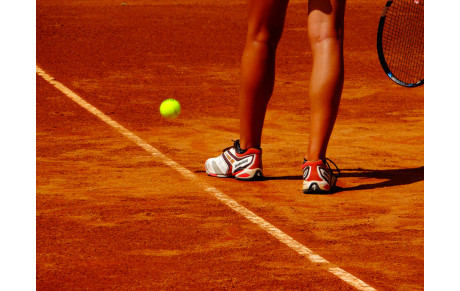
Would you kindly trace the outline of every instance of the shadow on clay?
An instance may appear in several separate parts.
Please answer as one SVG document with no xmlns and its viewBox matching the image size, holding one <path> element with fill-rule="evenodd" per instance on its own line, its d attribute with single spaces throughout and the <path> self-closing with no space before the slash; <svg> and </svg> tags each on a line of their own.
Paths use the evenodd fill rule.
<svg viewBox="0 0 460 291">
<path fill-rule="evenodd" d="M 366 190 L 397 186 L 412 184 L 424 180 L 424 167 L 422 166 L 417 168 L 403 169 L 380 170 L 358 169 L 342 169 L 341 172 L 340 178 L 347 178 L 351 177 L 356 178 L 363 178 L 363 183 L 359 185 L 345 188 L 336 186 L 332 192 L 327 194 L 333 194 L 347 191 Z M 302 176 L 282 176 L 280 177 L 265 177 L 265 180 L 302 180 Z M 379 179 L 385 181 L 369 184 L 365 183 L 365 179 Z"/>
<path fill-rule="evenodd" d="M 347 177 L 368 178 L 372 178 L 386 180 L 378 183 L 366 184 L 362 184 L 347 188 L 336 187 L 338 188 L 335 193 L 339 192 L 361 190 L 365 190 L 389 187 L 395 186 L 406 185 L 412 184 L 424 180 L 424 166 L 416 168 L 404 169 L 380 170 L 374 170 L 360 169 L 356 170 L 346 169 L 342 170 L 341 177 Z"/>
<path fill-rule="evenodd" d="M 347 178 L 351 177 L 356 178 L 363 178 L 363 183 L 367 177 L 367 179 L 379 179 L 384 181 L 376 183 L 367 184 L 365 183 L 356 186 L 344 188 L 340 187 L 337 187 L 328 195 L 348 191 L 367 190 L 412 184 L 424 180 L 424 166 L 422 166 L 417 168 L 403 169 L 380 170 L 358 169 L 342 169 L 341 172 L 340 178 Z M 302 180 L 302 176 L 297 175 L 295 176 L 266 176 L 262 179 L 265 181 L 274 180 Z M 202 173 L 206 171 L 194 171 Z"/>
</svg>

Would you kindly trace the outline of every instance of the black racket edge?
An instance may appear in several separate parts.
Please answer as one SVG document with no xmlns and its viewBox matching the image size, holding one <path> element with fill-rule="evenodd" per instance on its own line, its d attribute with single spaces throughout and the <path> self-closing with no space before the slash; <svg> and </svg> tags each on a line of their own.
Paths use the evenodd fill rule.
<svg viewBox="0 0 460 291">
<path fill-rule="evenodd" d="M 393 3 L 393 1 L 391 0 L 386 3 L 386 4 L 381 15 L 379 22 L 377 37 L 377 49 L 379 60 L 384 71 L 391 80 L 400 85 L 406 87 L 411 87 L 411 88 L 420 86 L 424 84 L 424 79 L 421 80 L 416 83 L 406 83 L 396 78 L 390 70 L 386 62 L 383 51 L 382 39 L 382 35 L 385 22 L 386 14 L 389 8 Z"/>
</svg>

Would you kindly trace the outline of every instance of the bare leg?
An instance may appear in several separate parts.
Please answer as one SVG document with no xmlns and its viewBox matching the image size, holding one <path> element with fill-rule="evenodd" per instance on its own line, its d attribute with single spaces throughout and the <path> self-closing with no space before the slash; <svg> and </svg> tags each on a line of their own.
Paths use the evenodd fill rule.
<svg viewBox="0 0 460 291">
<path fill-rule="evenodd" d="M 345 5 L 345 0 L 309 0 L 309 13 L 308 20 L 309 38 L 313 55 L 313 65 L 310 83 L 310 133 L 309 146 L 305 158 L 312 161 L 325 158 L 328 144 L 337 115 L 343 86 L 344 73 L 343 62 L 343 33 Z"/>
<path fill-rule="evenodd" d="M 281 37 L 283 29 L 288 0 L 247 0 L 248 20 L 248 31 L 241 66 L 241 74 L 239 98 L 240 126 L 240 144 L 242 149 L 246 149 L 250 147 L 260 147 L 263 125 L 267 106 L 273 91 L 274 84 L 276 48 Z"/>
</svg>

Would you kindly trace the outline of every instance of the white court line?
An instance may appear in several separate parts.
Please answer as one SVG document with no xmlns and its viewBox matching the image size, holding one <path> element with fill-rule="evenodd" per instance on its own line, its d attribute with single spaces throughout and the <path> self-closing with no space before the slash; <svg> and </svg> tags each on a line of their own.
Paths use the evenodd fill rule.
<svg viewBox="0 0 460 291">
<path fill-rule="evenodd" d="M 319 265 L 324 265 L 324 268 L 345 282 L 359 290 L 376 290 L 361 280 L 340 268 L 335 266 L 279 229 L 274 226 L 217 189 L 209 185 L 189 170 L 169 158 L 152 146 L 87 102 L 75 93 L 49 75 L 36 65 L 36 72 L 47 81 L 79 105 L 112 127 L 120 133 L 166 165 L 177 171 L 186 178 L 199 185 L 207 192 L 252 222 L 260 227 L 286 245 L 311 261 Z"/>
</svg>

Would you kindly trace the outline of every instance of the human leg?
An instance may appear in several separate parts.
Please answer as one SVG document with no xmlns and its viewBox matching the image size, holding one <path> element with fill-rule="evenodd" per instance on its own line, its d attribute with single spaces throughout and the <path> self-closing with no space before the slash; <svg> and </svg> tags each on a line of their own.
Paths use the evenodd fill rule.
<svg viewBox="0 0 460 291">
<path fill-rule="evenodd" d="M 273 91 L 275 74 L 275 58 L 277 46 L 282 34 L 288 2 L 288 0 L 247 0 L 248 22 L 248 29 L 245 46 L 242 58 L 239 97 L 240 133 L 240 140 L 241 148 L 246 149 L 252 147 L 259 148 L 261 143 L 261 138 L 263 125 L 267 106 Z"/>
<path fill-rule="evenodd" d="M 328 144 L 337 115 L 343 86 L 344 73 L 343 56 L 343 36 L 345 5 L 346 0 L 309 0 L 309 7 L 308 24 L 309 36 L 313 57 L 313 65 L 310 83 L 310 132 L 309 145 L 304 158 L 311 161 L 325 158 Z"/>
<path fill-rule="evenodd" d="M 310 134 L 308 150 L 304 156 L 305 160 L 302 166 L 303 172 L 303 192 L 307 194 L 314 193 L 329 193 L 335 185 L 338 176 L 333 173 L 326 158 L 327 147 L 337 115 L 343 86 L 344 75 L 343 52 L 343 37 L 345 4 L 346 0 L 310 0 L 308 22 L 309 36 L 313 57 L 313 65 L 310 83 Z"/>
<path fill-rule="evenodd" d="M 218 177 L 234 177 L 240 180 L 250 180 L 262 178 L 262 151 L 260 147 L 262 130 L 267 106 L 273 91 L 274 84 L 276 48 L 281 37 L 284 23 L 288 0 L 247 0 L 248 20 L 248 29 L 245 46 L 242 58 L 239 97 L 240 127 L 240 140 L 235 141 L 233 147 L 226 148 L 221 155 L 215 158 L 208 159 L 205 164 L 207 175 Z"/>
</svg>

